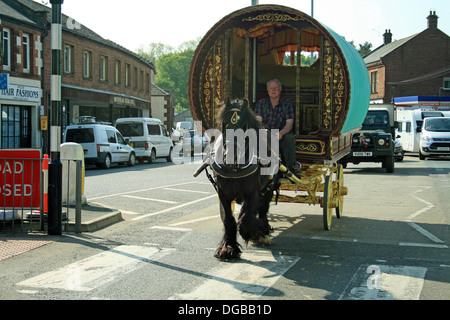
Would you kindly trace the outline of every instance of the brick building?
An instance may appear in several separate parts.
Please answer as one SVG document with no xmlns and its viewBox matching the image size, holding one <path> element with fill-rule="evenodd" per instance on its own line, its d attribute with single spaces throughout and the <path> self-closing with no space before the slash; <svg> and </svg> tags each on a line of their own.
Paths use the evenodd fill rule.
<svg viewBox="0 0 450 320">
<path fill-rule="evenodd" d="M 114 123 L 118 117 L 157 116 L 171 129 L 173 120 L 173 108 L 170 94 L 162 90 L 156 90 L 158 97 L 153 98 L 157 105 L 152 106 L 152 91 L 155 92 L 154 76 L 156 72 L 154 64 L 131 51 L 109 40 L 103 38 L 90 29 L 67 16 L 62 14 L 62 46 L 61 85 L 63 116 L 62 122 L 63 127 L 71 123 L 77 123 L 80 116 L 94 116 L 99 121 Z M 12 52 L 7 54 L 10 59 L 9 67 L 1 66 L 0 73 L 8 73 L 10 86 L 19 81 L 15 77 L 20 75 L 22 84 L 31 86 L 29 81 L 33 80 L 32 86 L 39 92 L 39 97 L 21 104 L 31 104 L 30 131 L 32 143 L 15 145 L 12 147 L 42 147 L 41 140 L 48 141 L 47 131 L 39 131 L 39 116 L 48 115 L 50 100 L 51 58 L 51 8 L 30 0 L 0 0 L 0 12 L 2 39 L 9 33 L 9 38 L 1 44 Z M 30 69 L 25 71 L 23 65 L 25 57 Z M 26 44 L 30 55 L 22 55 Z"/>
<path fill-rule="evenodd" d="M 1 0 L 0 5 L 0 30 L 1 34 L 0 57 L 0 108 L 1 112 L 0 131 L 0 149 L 29 148 L 39 148 L 41 144 L 41 137 L 38 125 L 42 93 L 41 88 L 43 59 L 42 54 L 42 40 L 45 36 L 46 32 L 45 24 L 42 20 L 44 13 L 39 10 L 34 12 L 27 7 L 23 8 L 17 2 Z"/>
<path fill-rule="evenodd" d="M 435 12 L 431 12 L 427 18 L 428 22 L 427 28 L 421 32 L 400 40 L 392 41 L 392 35 L 391 30 L 386 30 L 383 44 L 364 57 L 369 73 L 371 81 L 371 103 L 392 103 L 393 98 L 415 96 L 450 96 L 450 36 L 438 29 L 438 17 Z"/>
</svg>

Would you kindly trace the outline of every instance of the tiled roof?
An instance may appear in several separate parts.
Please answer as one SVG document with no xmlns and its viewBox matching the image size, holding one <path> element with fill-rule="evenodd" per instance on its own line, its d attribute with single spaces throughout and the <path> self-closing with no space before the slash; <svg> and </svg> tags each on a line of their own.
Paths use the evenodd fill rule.
<svg viewBox="0 0 450 320">
<path fill-rule="evenodd" d="M 385 56 L 389 54 L 398 48 L 402 46 L 407 42 L 417 36 L 419 34 L 414 34 L 414 35 L 398 40 L 395 41 L 388 44 L 384 44 L 379 47 L 375 49 L 370 53 L 364 57 L 364 62 L 367 64 L 365 65 L 376 62 L 380 60 Z"/>
<path fill-rule="evenodd" d="M 73 22 L 69 16 L 62 14 L 62 27 L 65 32 L 69 32 L 88 39 L 116 49 L 130 55 L 144 63 L 154 70 L 155 70 L 154 63 L 142 57 L 130 50 L 110 40 L 105 39 L 96 33 L 92 30 L 81 24 L 80 23 L 80 28 L 69 28 L 68 26 Z M 48 24 L 51 24 L 51 17 L 52 9 L 42 4 L 36 2 L 32 0 L 13 0 L 16 2 L 20 3 L 20 4 L 29 8 L 35 12 L 47 11 L 46 19 Z M 0 0 L 0 6 L 4 3 Z M 24 19 L 30 19 L 24 16 Z M 3 9 L 1 12 L 3 13 Z"/>
</svg>

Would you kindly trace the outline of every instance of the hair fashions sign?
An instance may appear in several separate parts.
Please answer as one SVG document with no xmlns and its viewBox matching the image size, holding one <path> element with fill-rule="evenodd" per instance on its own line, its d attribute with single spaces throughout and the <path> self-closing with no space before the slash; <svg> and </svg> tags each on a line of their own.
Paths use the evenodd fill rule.
<svg viewBox="0 0 450 320">
<path fill-rule="evenodd" d="M 0 89 L 0 99 L 11 100 L 25 101 L 30 102 L 35 102 L 40 103 L 40 88 L 19 85 L 15 85 L 9 84 L 7 89 Z"/>
</svg>

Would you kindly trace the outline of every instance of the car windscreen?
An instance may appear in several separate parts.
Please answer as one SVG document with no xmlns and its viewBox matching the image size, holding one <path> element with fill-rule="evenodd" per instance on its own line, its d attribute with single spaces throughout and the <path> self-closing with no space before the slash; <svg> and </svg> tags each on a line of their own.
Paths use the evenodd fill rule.
<svg viewBox="0 0 450 320">
<path fill-rule="evenodd" d="M 131 137 L 144 136 L 143 125 L 142 123 L 118 123 L 117 122 L 116 127 L 119 131 L 124 137 Z"/>
<path fill-rule="evenodd" d="M 450 132 L 450 118 L 428 118 L 424 124 L 424 126 L 427 131 L 436 132 Z"/>
<path fill-rule="evenodd" d="M 75 128 L 73 129 L 68 129 L 66 135 L 65 141 L 67 142 L 84 143 L 91 143 L 95 141 L 94 136 L 94 132 L 92 128 Z"/>
</svg>

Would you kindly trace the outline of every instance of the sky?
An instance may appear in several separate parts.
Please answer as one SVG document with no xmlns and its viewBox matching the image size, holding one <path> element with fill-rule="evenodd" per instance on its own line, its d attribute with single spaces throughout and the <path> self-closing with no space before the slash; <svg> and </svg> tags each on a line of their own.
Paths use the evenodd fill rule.
<svg viewBox="0 0 450 320">
<path fill-rule="evenodd" d="M 252 0 L 88 0 L 63 0 L 62 12 L 105 38 L 113 41 L 133 51 L 141 47 L 146 47 L 151 43 L 162 43 L 176 48 L 184 42 L 197 39 L 204 36 L 217 22 L 230 13 L 251 5 Z M 438 28 L 450 36 L 450 1 L 446 0 L 270 0 L 259 0 L 259 4 L 276 4 L 290 7 L 311 15 L 311 2 L 314 2 L 313 17 L 321 23 L 329 27 L 349 41 L 353 40 L 357 48 L 366 41 L 372 43 L 372 50 L 383 44 L 383 35 L 386 29 L 390 29 L 393 35 L 393 40 L 398 40 L 420 32 L 427 28 L 427 17 L 432 10 L 439 16 Z M 33 0 L 50 6 L 50 0 Z"/>
</svg>

